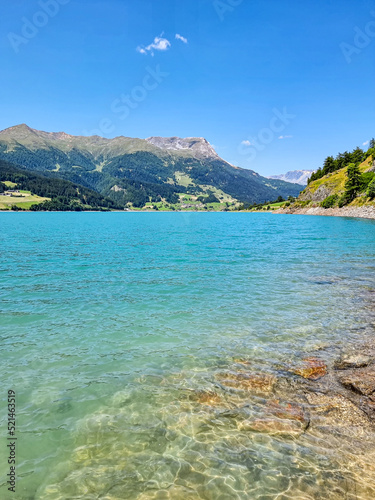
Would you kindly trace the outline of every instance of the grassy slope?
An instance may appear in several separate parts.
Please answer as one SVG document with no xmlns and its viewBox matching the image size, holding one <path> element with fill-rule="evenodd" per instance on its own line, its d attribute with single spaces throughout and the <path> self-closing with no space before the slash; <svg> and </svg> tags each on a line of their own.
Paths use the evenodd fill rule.
<svg viewBox="0 0 375 500">
<path fill-rule="evenodd" d="M 7 186 L 7 187 L 11 189 L 17 186 L 17 184 L 13 182 L 9 181 L 3 181 L 1 182 Z"/>
<path fill-rule="evenodd" d="M 317 180 L 310 183 L 301 194 L 297 202 L 303 202 L 304 205 L 315 202 L 319 203 L 328 196 L 337 194 L 339 196 L 343 194 L 345 190 L 345 183 L 347 179 L 347 167 L 329 174 Z M 372 155 L 359 166 L 361 173 L 365 173 L 371 169 L 373 162 Z M 362 200 L 358 199 L 354 200 L 352 204 L 356 205 L 365 203 L 366 199 L 362 196 Z M 367 200 L 367 203 L 372 205 L 373 203 Z"/>
<path fill-rule="evenodd" d="M 41 197 L 31 194 L 30 191 L 22 191 L 19 196 L 14 196 L 10 197 L 8 196 L 0 195 L 0 210 L 8 210 L 14 205 L 27 211 L 33 204 L 38 204 L 43 202 L 50 199 L 49 198 Z M 8 187 L 15 187 L 14 183 L 7 183 L 8 184 L 13 184 L 13 186 Z"/>
</svg>

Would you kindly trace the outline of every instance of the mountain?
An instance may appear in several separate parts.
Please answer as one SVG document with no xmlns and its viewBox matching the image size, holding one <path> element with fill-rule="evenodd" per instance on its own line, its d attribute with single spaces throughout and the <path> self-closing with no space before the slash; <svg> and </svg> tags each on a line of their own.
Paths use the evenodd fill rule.
<svg viewBox="0 0 375 500">
<path fill-rule="evenodd" d="M 295 183 L 304 186 L 306 186 L 309 178 L 310 178 L 312 174 L 316 172 L 316 170 L 296 170 L 294 171 L 288 171 L 287 173 L 279 175 L 270 176 L 269 178 L 272 179 L 276 179 L 292 183 Z"/>
<path fill-rule="evenodd" d="M 110 198 L 119 206 L 143 207 L 148 203 L 179 203 L 184 199 L 196 201 L 214 196 L 218 202 L 234 203 L 238 202 L 249 203 L 262 202 L 275 199 L 279 196 L 298 196 L 301 186 L 274 179 L 269 179 L 262 177 L 254 171 L 235 167 L 219 157 L 212 146 L 204 138 L 152 137 L 145 139 L 139 139 L 120 136 L 113 139 L 107 139 L 97 136 L 86 137 L 69 135 L 63 132 L 54 133 L 39 131 L 22 124 L 0 131 L 0 158 L 17 164 L 30 171 L 38 171 L 82 185 Z"/>
</svg>

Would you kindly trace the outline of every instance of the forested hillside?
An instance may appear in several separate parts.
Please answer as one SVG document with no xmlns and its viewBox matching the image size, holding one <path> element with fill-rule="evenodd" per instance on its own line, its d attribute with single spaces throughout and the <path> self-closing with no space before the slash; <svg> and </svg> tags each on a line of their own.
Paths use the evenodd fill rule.
<svg viewBox="0 0 375 500">
<path fill-rule="evenodd" d="M 364 151 L 360 148 L 356 148 L 351 154 L 347 152 L 340 154 L 335 158 L 331 156 L 326 159 L 323 167 L 316 172 L 310 179 L 308 185 L 291 208 L 322 207 L 323 209 L 334 208 L 341 208 L 345 206 L 354 206 L 375 205 L 375 141 L 371 140 L 369 150 Z"/>
<path fill-rule="evenodd" d="M 335 156 L 337 157 L 329 156 L 325 159 L 323 166 L 319 168 L 316 172 L 311 175 L 308 181 L 308 184 L 313 181 L 320 179 L 328 174 L 335 172 L 352 164 L 356 164 L 357 166 L 366 160 L 370 155 L 374 156 L 375 148 L 375 139 L 372 139 L 369 143 L 369 147 L 367 151 L 365 151 L 359 147 L 355 148 L 352 152 L 345 151 L 344 153 L 340 153 Z"/>
<path fill-rule="evenodd" d="M 44 198 L 52 199 L 30 209 L 32 210 L 77 210 L 100 209 L 113 209 L 117 207 L 116 203 L 92 190 L 65 180 L 52 177 L 47 177 L 35 172 L 30 172 L 20 167 L 0 159 L 0 192 L 8 189 L 4 182 L 7 181 L 15 184 L 18 190 L 26 190 L 33 194 L 37 195 Z"/>
<path fill-rule="evenodd" d="M 175 203 L 185 194 L 197 197 L 220 192 L 223 199 L 248 203 L 261 202 L 279 197 L 298 196 L 302 186 L 278 180 L 264 178 L 253 171 L 235 167 L 220 158 L 204 138 L 151 138 L 147 140 L 118 137 L 114 139 L 105 139 L 97 136 L 89 137 L 70 136 L 64 133 L 51 133 L 34 130 L 24 124 L 0 131 L 0 158 L 17 164 L 30 171 L 37 171 L 82 185 L 112 199 L 114 203 L 131 207 L 140 207 L 163 200 L 164 203 Z"/>
</svg>

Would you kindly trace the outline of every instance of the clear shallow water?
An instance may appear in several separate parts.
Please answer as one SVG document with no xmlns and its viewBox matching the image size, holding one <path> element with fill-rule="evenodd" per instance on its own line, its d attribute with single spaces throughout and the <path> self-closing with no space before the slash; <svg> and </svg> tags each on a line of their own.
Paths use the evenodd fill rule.
<svg viewBox="0 0 375 500">
<path fill-rule="evenodd" d="M 1 358 L 1 429 L 5 429 L 7 389 L 17 390 L 18 481 L 16 494 L 8 498 L 51 500 L 76 498 L 116 500 L 177 499 L 266 499 L 375 498 L 375 439 L 372 432 L 352 434 L 347 429 L 311 428 L 303 433 L 260 433 L 245 424 L 259 417 L 272 400 L 299 401 L 293 391 L 294 378 L 285 374 L 285 366 L 318 349 L 328 365 L 339 348 L 373 333 L 375 221 L 263 214 L 79 214 L 1 214 L 0 314 Z M 245 373 L 260 375 L 266 383 L 251 390 L 224 381 Z M 1 440 L 1 496 L 6 498 L 5 430 Z"/>
</svg>

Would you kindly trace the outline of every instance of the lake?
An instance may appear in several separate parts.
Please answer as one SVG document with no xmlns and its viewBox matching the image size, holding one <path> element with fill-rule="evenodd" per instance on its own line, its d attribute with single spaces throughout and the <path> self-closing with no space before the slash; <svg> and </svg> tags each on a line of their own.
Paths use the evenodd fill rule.
<svg viewBox="0 0 375 500">
<path fill-rule="evenodd" d="M 1 403 L 1 497 L 20 500 L 97 499 L 111 500 L 184 499 L 226 500 L 237 499 L 375 499 L 375 432 L 321 422 L 318 407 L 305 396 L 329 385 L 329 375 L 319 380 L 304 380 L 293 368 L 305 358 L 319 358 L 330 369 L 341 350 L 374 336 L 375 242 L 375 220 L 240 213 L 5 213 L 0 214 L 1 262 L 0 267 Z M 16 391 L 17 485 L 15 494 L 7 492 L 7 390 Z"/>
</svg>

